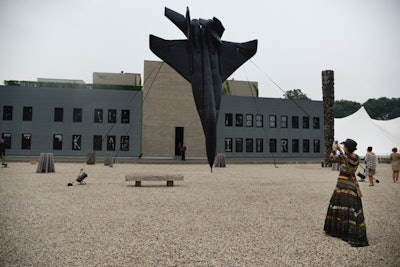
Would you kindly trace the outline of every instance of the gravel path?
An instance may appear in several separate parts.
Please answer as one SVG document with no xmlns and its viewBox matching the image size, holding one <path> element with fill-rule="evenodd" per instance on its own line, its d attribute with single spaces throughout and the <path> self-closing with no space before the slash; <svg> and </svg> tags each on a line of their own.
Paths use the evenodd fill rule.
<svg viewBox="0 0 400 267">
<path fill-rule="evenodd" d="M 329 200 L 335 186 L 338 173 L 314 164 L 281 164 L 276 167 L 271 164 L 233 164 L 223 168 L 215 168 L 211 174 L 208 165 L 166 164 L 117 164 L 112 167 L 74 163 L 56 163 L 56 173 L 36 173 L 36 165 L 17 161 L 0 170 L 0 266 L 400 266 L 400 185 L 392 182 L 390 164 L 379 164 L 377 177 L 382 182 L 371 188 L 367 183 L 359 183 L 364 194 L 363 201 L 370 247 L 354 248 L 339 239 L 325 235 L 322 229 Z M 124 174 L 142 172 L 184 175 L 184 182 L 175 182 L 175 187 L 167 187 L 164 182 L 142 182 L 143 187 L 136 187 L 124 181 Z M 85 185 L 67 186 L 77 175 L 82 167 L 88 175 Z"/>
</svg>

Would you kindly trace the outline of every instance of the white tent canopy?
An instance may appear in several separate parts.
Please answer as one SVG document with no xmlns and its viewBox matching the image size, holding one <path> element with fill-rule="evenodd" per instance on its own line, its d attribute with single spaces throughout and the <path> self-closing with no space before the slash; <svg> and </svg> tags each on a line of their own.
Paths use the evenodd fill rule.
<svg viewBox="0 0 400 267">
<path fill-rule="evenodd" d="M 386 157 L 389 156 L 393 147 L 400 149 L 400 117 L 385 121 L 372 119 L 368 114 L 363 106 L 358 111 L 344 118 L 334 118 L 335 135 L 334 139 L 341 142 L 349 138 L 355 140 L 358 144 L 356 153 L 360 156 L 364 156 L 368 146 L 372 146 L 375 154 L 382 157 Z"/>
</svg>

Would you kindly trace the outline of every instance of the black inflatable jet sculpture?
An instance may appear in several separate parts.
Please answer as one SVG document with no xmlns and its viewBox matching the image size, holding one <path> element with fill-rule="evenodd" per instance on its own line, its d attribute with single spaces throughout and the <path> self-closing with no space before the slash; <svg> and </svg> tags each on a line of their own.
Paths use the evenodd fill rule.
<svg viewBox="0 0 400 267">
<path fill-rule="evenodd" d="M 231 74 L 256 53 L 257 47 L 257 40 L 244 43 L 237 43 L 222 41 L 221 39 L 224 29 L 221 22 L 216 18 L 207 20 L 203 19 L 190 19 L 189 8 L 187 8 L 186 17 L 170 9 L 165 8 L 165 16 L 171 20 L 185 35 L 188 40 L 165 40 L 150 34 L 150 47 L 151 51 L 173 68 L 192 84 L 192 88 L 194 99 L 198 113 L 200 117 L 206 140 L 206 151 L 209 164 L 212 169 L 216 153 L 216 134 L 218 115 L 220 107 L 222 84 Z"/>
</svg>

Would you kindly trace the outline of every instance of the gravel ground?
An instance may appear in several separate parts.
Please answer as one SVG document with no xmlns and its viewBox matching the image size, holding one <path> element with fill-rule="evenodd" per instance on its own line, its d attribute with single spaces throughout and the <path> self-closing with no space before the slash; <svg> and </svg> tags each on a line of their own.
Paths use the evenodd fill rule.
<svg viewBox="0 0 400 267">
<path fill-rule="evenodd" d="M 314 164 L 283 164 L 276 166 L 269 164 L 228 164 L 226 168 L 215 168 L 211 174 L 208 165 L 178 164 L 117 164 L 112 167 L 74 163 L 55 163 L 56 173 L 36 173 L 36 165 L 22 162 L 15 162 L 0 170 L 0 266 L 400 266 L 400 185 L 392 182 L 390 164 L 379 164 L 377 177 L 381 182 L 370 188 L 367 183 L 360 183 L 364 195 L 363 201 L 370 247 L 354 248 L 343 241 L 323 234 L 323 226 L 328 203 L 336 183 L 338 173 Z M 175 187 L 167 187 L 165 182 L 142 182 L 142 187 L 136 187 L 131 183 L 125 182 L 124 175 L 136 172 L 184 175 L 184 181 L 175 183 Z M 78 174 L 80 168 L 84 168 L 88 176 L 86 185 L 67 186 Z"/>
</svg>

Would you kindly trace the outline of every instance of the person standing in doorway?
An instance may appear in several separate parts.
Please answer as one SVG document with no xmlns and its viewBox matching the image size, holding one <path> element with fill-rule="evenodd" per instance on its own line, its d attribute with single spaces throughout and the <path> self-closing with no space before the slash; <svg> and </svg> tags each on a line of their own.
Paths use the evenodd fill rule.
<svg viewBox="0 0 400 267">
<path fill-rule="evenodd" d="M 399 174 L 400 168 L 400 154 L 396 152 L 398 151 L 396 147 L 395 146 L 392 150 L 392 153 L 390 154 L 390 158 L 393 174 L 392 172 L 393 183 L 398 183 Z"/>
<path fill-rule="evenodd" d="M 181 149 L 181 160 L 184 161 L 185 159 L 185 153 L 187 148 L 185 144 L 182 144 Z"/>
<path fill-rule="evenodd" d="M 367 153 L 365 157 L 365 162 L 366 166 L 365 171 L 366 176 L 368 176 L 369 180 L 370 186 L 374 186 L 374 176 L 376 172 L 377 158 L 375 154 L 375 153 L 372 152 L 372 148 L 371 146 L 367 148 Z"/>
</svg>

